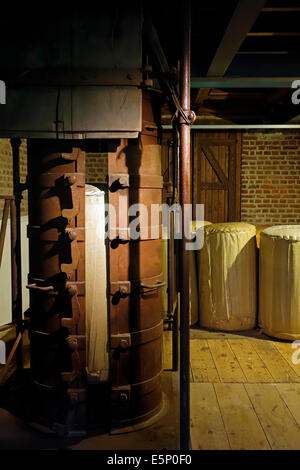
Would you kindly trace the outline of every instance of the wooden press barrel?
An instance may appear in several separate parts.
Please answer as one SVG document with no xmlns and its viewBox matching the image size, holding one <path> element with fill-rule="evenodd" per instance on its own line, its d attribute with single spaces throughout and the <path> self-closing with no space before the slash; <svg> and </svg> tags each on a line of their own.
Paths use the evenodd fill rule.
<svg viewBox="0 0 300 470">
<path fill-rule="evenodd" d="M 82 378 L 85 362 L 85 242 L 85 153 L 70 142 L 54 140 L 36 140 L 28 140 L 28 177 L 29 223 L 28 227 L 30 271 L 28 277 L 28 287 L 30 291 L 30 327 L 31 349 L 31 367 L 35 388 L 34 408 L 32 412 L 35 425 L 59 434 L 69 435 L 80 430 L 84 432 L 85 423 L 84 412 L 85 388 Z"/>
<path fill-rule="evenodd" d="M 149 420 L 159 413 L 162 407 L 161 375 L 162 369 L 162 334 L 163 330 L 162 311 L 162 288 L 163 284 L 162 261 L 162 239 L 161 219 L 158 224 L 158 236 L 152 239 L 150 230 L 151 224 L 150 209 L 152 204 L 161 204 L 162 198 L 163 179 L 161 175 L 161 156 L 157 130 L 154 120 L 150 94 L 143 92 L 142 132 L 136 140 L 123 140 L 115 153 L 109 154 L 108 162 L 109 174 L 109 202 L 119 211 L 120 197 L 127 197 L 127 206 L 137 203 L 142 203 L 147 207 L 148 219 L 141 215 L 140 226 L 140 239 L 132 241 L 128 230 L 129 218 L 121 222 L 117 214 L 115 226 L 111 223 L 111 233 L 116 230 L 110 241 L 110 319 L 111 335 L 110 339 L 111 377 L 112 428 L 123 429 L 141 423 L 145 425 Z"/>
</svg>

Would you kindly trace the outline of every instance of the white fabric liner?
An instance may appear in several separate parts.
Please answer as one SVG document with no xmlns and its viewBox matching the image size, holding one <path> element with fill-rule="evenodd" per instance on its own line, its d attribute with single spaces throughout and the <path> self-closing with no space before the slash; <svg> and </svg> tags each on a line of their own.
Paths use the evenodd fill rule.
<svg viewBox="0 0 300 470">
<path fill-rule="evenodd" d="M 0 326 L 13 322 L 12 321 L 11 285 L 11 263 L 10 216 L 7 223 L 7 225 L 4 246 L 1 266 L 0 269 L 1 303 L 0 318 Z M 21 215 L 21 243 L 22 265 L 22 307 L 24 313 L 29 307 L 29 291 L 26 287 L 29 270 L 29 247 L 27 235 L 28 215 Z M 0 220 L 0 227 L 2 222 L 2 211 L 1 209 Z"/>
<path fill-rule="evenodd" d="M 164 318 L 168 313 L 168 228 L 164 225 L 162 228 L 162 262 L 163 282 L 165 282 L 165 286 L 162 287 L 162 311 Z"/>
<path fill-rule="evenodd" d="M 189 289 L 189 300 L 190 310 L 189 314 L 190 320 L 190 325 L 196 324 L 199 320 L 198 297 L 198 280 L 196 260 L 197 256 L 197 251 L 191 250 L 190 253 L 190 266 Z M 167 227 L 163 227 L 162 244 L 162 260 L 164 280 L 166 286 L 162 288 L 162 297 L 163 313 L 165 316 L 168 312 L 168 294 L 167 290 L 168 278 L 168 240 L 167 238 L 168 234 Z M 191 221 L 191 232 L 196 234 L 196 230 L 207 225 L 211 225 L 211 222 L 205 221 Z"/>
<path fill-rule="evenodd" d="M 204 247 L 198 251 L 199 285 L 199 307 L 200 325 L 209 329 L 231 331 L 250 329 L 255 326 L 256 318 L 256 226 L 241 222 L 230 222 L 209 225 L 204 228 Z"/>
<path fill-rule="evenodd" d="M 103 382 L 108 380 L 109 366 L 108 343 L 108 323 L 107 300 L 107 284 L 106 261 L 105 232 L 105 221 L 104 192 L 91 185 L 86 185 L 85 190 L 86 246 L 85 244 L 86 264 L 86 318 L 87 354 L 87 364 L 86 369 L 88 382 L 93 383 Z"/>
<path fill-rule="evenodd" d="M 189 296 L 190 312 L 190 326 L 197 324 L 199 321 L 199 312 L 198 289 L 198 283 L 197 260 L 197 250 L 190 250 L 190 265 L 189 288 L 189 292 L 190 298 Z M 196 235 L 197 230 L 202 229 L 202 231 L 206 225 L 211 225 L 211 222 L 205 221 L 197 221 L 195 220 L 191 222 L 191 232 Z"/>
<path fill-rule="evenodd" d="M 259 297 L 259 324 L 265 333 L 276 338 L 291 340 L 300 340 L 300 225 L 282 225 L 267 228 L 261 232 L 260 247 L 260 274 Z"/>
</svg>

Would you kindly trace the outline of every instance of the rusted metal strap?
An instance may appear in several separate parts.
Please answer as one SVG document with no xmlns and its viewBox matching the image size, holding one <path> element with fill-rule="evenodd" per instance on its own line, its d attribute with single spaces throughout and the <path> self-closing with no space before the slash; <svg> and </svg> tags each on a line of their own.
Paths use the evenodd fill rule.
<svg viewBox="0 0 300 470">
<path fill-rule="evenodd" d="M 66 283 L 66 287 L 67 289 L 73 286 L 75 286 L 77 290 L 77 297 L 80 296 L 84 296 L 85 294 L 85 281 L 67 281 Z"/>
<path fill-rule="evenodd" d="M 46 294 L 53 295 L 58 295 L 58 293 L 59 287 L 54 285 L 49 285 L 49 281 L 42 279 L 35 278 L 29 275 L 28 278 L 28 284 L 26 287 L 33 290 L 40 291 Z M 85 282 L 83 281 L 67 281 L 64 286 L 65 289 L 68 289 L 69 287 L 76 286 L 77 292 L 77 296 L 84 296 L 85 294 Z M 51 290 L 47 288 L 51 287 Z"/>
<path fill-rule="evenodd" d="M 143 292 L 143 289 L 151 290 L 158 289 L 166 285 L 163 279 L 163 272 L 158 275 L 150 278 L 144 278 L 139 280 L 127 281 L 119 281 L 110 283 L 110 295 L 114 295 L 119 292 L 124 295 L 128 295 L 135 292 L 139 291 Z"/>
<path fill-rule="evenodd" d="M 80 307 L 78 299 L 77 290 L 77 286 L 74 284 L 70 284 L 68 288 L 68 292 L 71 298 L 72 313 L 72 317 L 70 318 L 65 317 L 61 318 L 61 322 L 62 326 L 70 329 L 74 326 L 75 326 L 79 323 L 80 315 Z"/>
<path fill-rule="evenodd" d="M 67 391 L 73 405 L 76 404 L 80 403 L 84 403 L 86 400 L 86 389 L 84 388 L 69 388 Z"/>
<path fill-rule="evenodd" d="M 80 259 L 80 253 L 79 249 L 76 238 L 75 240 L 71 242 L 70 247 L 71 245 L 71 258 L 72 262 L 70 263 L 62 263 L 60 267 L 62 273 L 65 273 L 68 279 L 70 279 L 70 278 L 73 273 L 78 267 Z"/>
<path fill-rule="evenodd" d="M 42 173 L 39 178 L 39 183 L 41 187 L 50 188 L 55 187 L 58 185 L 69 187 L 74 186 L 80 187 L 84 187 L 85 183 L 85 177 L 84 173 L 65 173 L 62 175 L 55 173 Z"/>
<path fill-rule="evenodd" d="M 79 148 L 73 148 L 72 151 L 72 153 L 60 153 L 59 155 L 62 159 L 66 160 L 75 161 L 80 157 L 81 153 L 81 149 Z"/>
<path fill-rule="evenodd" d="M 61 373 L 61 377 L 63 381 L 71 384 L 73 382 L 81 375 L 82 366 L 80 358 L 78 351 L 73 351 L 71 355 L 72 367 L 72 371 L 64 372 Z"/>
<path fill-rule="evenodd" d="M 130 333 L 126 333 L 117 335 L 111 335 L 111 349 L 118 349 L 125 350 L 132 346 L 144 344 L 154 340 L 158 338 L 162 335 L 163 329 L 163 320 L 155 326 L 151 328 Z"/>
<path fill-rule="evenodd" d="M 139 234 L 138 240 L 156 240 L 162 238 L 162 224 L 158 225 L 152 225 L 139 227 L 138 236 Z M 109 239 L 112 241 L 118 240 L 125 241 L 129 241 L 133 239 L 132 232 L 135 228 L 131 229 L 130 227 L 126 228 L 116 227 L 110 227 L 109 232 Z M 136 235 L 136 233 L 133 234 Z"/>
<path fill-rule="evenodd" d="M 26 287 L 27 289 L 50 293 L 50 292 L 55 291 L 55 288 L 52 286 L 51 285 L 47 286 L 40 286 L 35 283 L 31 283 L 33 284 L 27 284 Z"/>
<path fill-rule="evenodd" d="M 166 285 L 166 283 L 164 282 L 155 282 L 157 283 L 150 284 L 144 283 L 140 284 L 140 287 L 149 290 L 155 290 Z"/>
<path fill-rule="evenodd" d="M 62 209 L 62 216 L 67 218 L 70 224 L 71 219 L 79 214 L 80 208 L 80 193 L 82 192 L 77 190 L 80 188 L 84 188 L 85 184 L 85 173 L 65 173 L 62 175 L 55 173 L 42 173 L 39 179 L 39 183 L 41 187 L 50 188 L 54 188 L 54 187 L 67 189 L 68 187 L 71 192 L 72 208 L 66 208 Z"/>
<path fill-rule="evenodd" d="M 82 369 L 82 365 L 78 351 L 81 341 L 81 346 L 85 346 L 85 337 L 81 336 L 69 335 L 66 340 L 71 351 L 72 371 L 64 372 L 61 373 L 62 380 L 65 382 L 71 383 L 81 375 Z"/>
<path fill-rule="evenodd" d="M 126 401 L 125 397 L 121 397 L 120 394 L 123 393 L 127 394 L 129 399 L 132 393 L 137 393 L 141 395 L 145 395 L 151 392 L 156 389 L 161 382 L 161 376 L 163 371 L 162 369 L 159 373 L 150 379 L 142 382 L 130 384 L 125 385 L 117 387 L 112 387 L 112 400 L 122 401 Z"/>
<path fill-rule="evenodd" d="M 79 323 L 80 315 L 80 307 L 78 299 L 78 288 L 81 288 L 81 295 L 84 295 L 84 285 L 79 285 L 74 282 L 68 282 L 66 285 L 66 289 L 71 299 L 71 303 L 72 315 L 70 318 L 66 317 L 61 318 L 61 326 L 71 329 L 74 325 L 75 326 Z M 58 295 L 58 288 L 51 285 L 38 285 L 37 283 L 33 283 L 26 286 L 30 290 L 41 292 L 50 295 Z"/>
<path fill-rule="evenodd" d="M 141 133 L 145 135 L 149 135 L 157 137 L 158 135 L 158 126 L 153 122 L 143 119 L 142 126 L 142 131 Z"/>
<path fill-rule="evenodd" d="M 50 344 L 56 344 L 61 340 L 62 336 L 57 335 L 58 331 L 58 330 L 51 333 L 38 330 L 31 330 L 31 334 L 41 338 L 48 338 Z M 85 350 L 86 344 L 86 336 L 84 335 L 70 335 L 66 338 L 72 338 L 73 341 L 76 341 L 78 350 Z"/>
<path fill-rule="evenodd" d="M 66 217 L 70 225 L 72 221 L 79 213 L 81 208 L 80 205 L 81 194 L 79 193 L 77 187 L 73 186 L 70 186 L 72 199 L 72 208 L 70 209 L 62 209 L 62 217 Z"/>
<path fill-rule="evenodd" d="M 65 228 L 63 231 L 58 228 L 52 228 L 48 230 L 44 230 L 39 226 L 33 226 L 27 225 L 27 237 L 36 239 L 47 242 L 57 242 L 63 233 L 65 233 L 71 241 L 77 240 L 78 241 L 85 241 L 85 228 L 83 227 L 69 228 Z"/>
</svg>

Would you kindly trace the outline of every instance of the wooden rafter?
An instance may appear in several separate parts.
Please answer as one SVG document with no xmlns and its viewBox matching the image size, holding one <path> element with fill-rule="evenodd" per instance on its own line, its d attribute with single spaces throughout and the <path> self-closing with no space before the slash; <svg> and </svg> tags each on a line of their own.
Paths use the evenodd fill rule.
<svg viewBox="0 0 300 470">
<path fill-rule="evenodd" d="M 270 32 L 251 32 L 247 33 L 247 37 L 296 37 L 300 36 L 300 32 L 274 32 L 268 31 Z"/>
<path fill-rule="evenodd" d="M 240 0 L 235 10 L 217 50 L 207 73 L 208 76 L 223 76 L 230 65 L 247 34 L 249 32 L 257 17 L 267 0 Z"/>
<path fill-rule="evenodd" d="M 195 97 L 194 102 L 196 106 L 196 113 L 197 113 L 200 107 L 208 97 L 210 93 L 211 90 L 212 89 L 204 87 L 206 88 L 200 88 L 198 89 Z"/>
<path fill-rule="evenodd" d="M 191 88 L 198 88 L 202 87 L 215 88 L 280 88 L 286 88 L 290 87 L 292 81 L 299 79 L 297 75 L 293 76 L 271 77 L 223 77 L 219 76 L 199 77 L 191 77 Z"/>
<path fill-rule="evenodd" d="M 265 7 L 260 11 L 265 12 L 280 12 L 278 13 L 287 12 L 300 12 L 300 7 Z"/>
<path fill-rule="evenodd" d="M 197 92 L 195 99 L 194 98 L 195 103 L 199 105 L 203 103 L 208 97 L 211 90 L 210 88 L 199 88 L 199 90 Z"/>
</svg>

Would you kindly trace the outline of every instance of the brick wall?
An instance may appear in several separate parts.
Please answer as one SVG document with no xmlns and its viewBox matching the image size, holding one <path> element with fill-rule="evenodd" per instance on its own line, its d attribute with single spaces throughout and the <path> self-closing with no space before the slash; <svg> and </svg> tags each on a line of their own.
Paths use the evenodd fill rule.
<svg viewBox="0 0 300 470">
<path fill-rule="evenodd" d="M 241 220 L 257 224 L 300 223 L 300 132 L 294 131 L 273 132 L 251 132 L 243 133 L 242 138 L 241 197 Z"/>
<path fill-rule="evenodd" d="M 0 195 L 13 195 L 13 182 L 12 159 L 12 151 L 9 139 L 0 139 Z M 89 183 L 106 183 L 107 167 L 108 162 L 107 153 L 88 153 L 86 159 L 86 181 Z M 20 172 L 21 182 L 25 182 L 27 173 L 27 143 L 24 138 L 20 147 Z M 22 210 L 22 216 L 28 213 L 27 205 L 27 191 L 23 191 L 23 199 L 21 208 Z M 4 201 L 0 199 L 0 219 L 2 216 Z"/>
<path fill-rule="evenodd" d="M 13 195 L 13 182 L 12 159 L 12 151 L 10 143 L 10 139 L 0 139 L 0 195 Z M 26 177 L 27 173 L 27 143 L 24 138 L 20 147 L 20 174 L 21 182 L 25 182 Z M 23 199 L 21 209 L 24 216 L 27 212 L 27 191 L 23 191 Z M 4 204 L 3 200 L 0 200 L 0 219 L 2 216 L 3 204 Z"/>
<path fill-rule="evenodd" d="M 283 131 L 281 132 L 245 132 L 242 136 L 241 200 L 241 219 L 255 224 L 284 223 L 300 223 L 300 132 Z M 12 153 L 9 139 L 0 139 L 0 194 L 12 194 Z M 106 183 L 107 167 L 107 153 L 88 153 L 86 161 L 86 182 L 91 183 Z M 25 182 L 27 167 L 27 149 L 26 140 L 22 140 L 22 144 L 20 148 L 20 173 L 22 182 Z M 23 192 L 22 210 L 23 214 L 27 213 L 27 191 Z M 0 218 L 2 214 L 3 201 L 0 201 Z"/>
<path fill-rule="evenodd" d="M 108 153 L 87 153 L 86 158 L 86 183 L 106 183 L 107 181 L 106 177 L 108 170 Z"/>
</svg>

